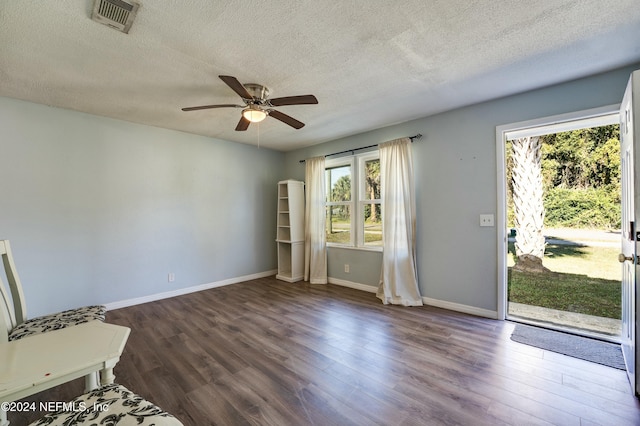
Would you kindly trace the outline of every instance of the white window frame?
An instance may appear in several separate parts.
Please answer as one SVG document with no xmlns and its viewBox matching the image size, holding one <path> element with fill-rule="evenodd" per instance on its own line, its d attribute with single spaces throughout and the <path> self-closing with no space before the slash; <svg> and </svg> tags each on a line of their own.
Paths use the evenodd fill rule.
<svg viewBox="0 0 640 426">
<path fill-rule="evenodd" d="M 360 154 L 332 159 L 325 160 L 325 170 L 343 166 L 351 166 L 351 202 L 327 202 L 326 206 L 346 204 L 350 206 L 351 216 L 350 226 L 351 232 L 351 236 L 349 244 L 345 244 L 330 242 L 325 243 L 329 247 L 335 247 L 351 249 L 374 251 L 382 251 L 382 246 L 365 245 L 364 238 L 364 207 L 368 204 L 380 204 L 383 211 L 382 203 L 381 199 L 371 200 L 364 199 L 365 189 L 365 162 L 375 159 L 379 159 L 379 150 L 374 150 Z M 329 182 L 327 192 L 331 189 Z"/>
</svg>

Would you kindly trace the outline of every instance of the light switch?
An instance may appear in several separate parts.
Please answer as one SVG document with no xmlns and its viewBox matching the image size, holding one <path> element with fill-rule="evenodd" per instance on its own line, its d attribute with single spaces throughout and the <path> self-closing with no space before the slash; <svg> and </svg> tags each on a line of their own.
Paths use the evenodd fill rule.
<svg viewBox="0 0 640 426">
<path fill-rule="evenodd" d="M 483 227 L 493 227 L 494 225 L 494 215 L 492 214 L 481 214 L 480 217 L 480 226 Z"/>
</svg>

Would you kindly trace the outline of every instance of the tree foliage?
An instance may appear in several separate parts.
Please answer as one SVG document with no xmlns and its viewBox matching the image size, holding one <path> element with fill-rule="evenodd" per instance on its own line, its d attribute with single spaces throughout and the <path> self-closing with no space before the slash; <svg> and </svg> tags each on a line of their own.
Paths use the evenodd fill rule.
<svg viewBox="0 0 640 426">
<path fill-rule="evenodd" d="M 544 201 L 546 211 L 544 225 L 548 227 L 590 227 L 620 229 L 620 197 L 621 191 L 619 125 L 609 125 L 542 136 L 542 166 Z M 506 148 L 507 161 L 508 203 L 512 206 L 513 187 L 511 178 L 513 163 L 511 156 L 511 141 Z M 514 226 L 513 212 L 510 206 L 509 211 L 509 226 Z"/>
<path fill-rule="evenodd" d="M 331 201 L 334 202 L 351 201 L 351 181 L 350 176 L 346 175 L 339 178 L 336 182 L 332 188 L 331 193 Z"/>
<path fill-rule="evenodd" d="M 543 150 L 543 164 L 544 186 L 545 192 L 551 188 L 580 189 L 601 188 L 606 187 L 612 190 L 620 190 L 620 168 L 619 125 L 610 125 L 542 136 Z"/>
<path fill-rule="evenodd" d="M 349 174 L 341 177 L 336 181 L 331 190 L 331 202 L 345 202 L 351 200 L 351 180 Z M 348 205 L 339 205 L 331 208 L 331 215 L 343 220 L 348 220 L 350 212 Z"/>
<path fill-rule="evenodd" d="M 380 199 L 381 196 L 380 191 L 380 163 L 379 159 L 368 161 L 365 162 L 365 191 L 364 198 L 370 200 Z M 381 214 L 381 204 L 366 204 L 364 210 L 365 220 L 372 223 L 380 222 Z"/>
</svg>

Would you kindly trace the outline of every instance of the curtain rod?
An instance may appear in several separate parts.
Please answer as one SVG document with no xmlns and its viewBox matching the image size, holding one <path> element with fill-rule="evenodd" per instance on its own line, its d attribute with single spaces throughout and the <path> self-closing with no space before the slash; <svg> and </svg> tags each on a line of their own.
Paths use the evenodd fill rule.
<svg viewBox="0 0 640 426">
<path fill-rule="evenodd" d="M 331 156 L 347 153 L 351 153 L 353 155 L 355 151 L 357 151 L 376 147 L 380 144 L 373 144 L 375 145 L 371 145 L 363 147 L 347 150 L 342 151 L 325 155 L 325 158 Z M 421 138 L 422 134 L 419 133 L 415 135 L 410 137 L 409 138 L 412 142 Z M 304 160 L 299 160 L 300 163 L 304 163 L 307 161 L 303 159 Z"/>
</svg>

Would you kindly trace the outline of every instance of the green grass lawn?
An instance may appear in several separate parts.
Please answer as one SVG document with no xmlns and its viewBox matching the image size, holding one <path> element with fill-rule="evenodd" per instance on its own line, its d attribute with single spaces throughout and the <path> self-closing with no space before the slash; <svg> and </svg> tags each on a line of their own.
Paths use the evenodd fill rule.
<svg viewBox="0 0 640 426">
<path fill-rule="evenodd" d="M 547 244 L 545 251 L 545 256 L 543 260 L 543 265 L 553 271 L 574 274 L 582 274 L 590 277 L 621 281 L 621 268 L 617 258 L 619 252 L 619 248 L 608 247 L 580 246 L 574 246 L 551 244 Z M 514 245 L 511 241 L 508 246 L 509 254 L 507 261 L 509 267 L 515 265 L 515 250 Z"/>
<path fill-rule="evenodd" d="M 348 244 L 350 241 L 350 231 L 340 231 L 334 232 L 326 235 L 326 241 L 329 242 L 344 244 Z M 382 239 L 380 234 L 365 233 L 365 244 L 373 246 L 382 246 Z"/>
<path fill-rule="evenodd" d="M 333 232 L 327 232 L 326 237 L 326 242 L 345 244 L 349 244 L 351 236 L 350 225 L 347 221 L 333 221 Z M 366 245 L 373 246 L 382 246 L 382 226 L 381 222 L 371 222 L 367 221 L 365 224 L 364 240 Z"/>
<path fill-rule="evenodd" d="M 621 319 L 621 268 L 616 258 L 619 249 L 608 247 L 581 247 L 549 244 L 546 249 L 543 264 L 553 272 L 549 273 L 526 273 L 509 270 L 508 275 L 509 301 L 513 302 L 565 311 L 617 319 Z M 514 266 L 513 243 L 509 243 L 508 266 Z"/>
<path fill-rule="evenodd" d="M 509 301 L 524 304 L 571 312 L 575 312 L 590 315 L 617 319 L 621 319 L 621 288 L 620 281 L 609 280 L 598 278 L 591 278 L 585 275 L 552 272 L 548 273 L 526 273 L 509 270 L 508 277 Z"/>
</svg>

